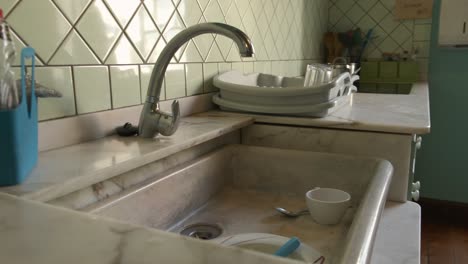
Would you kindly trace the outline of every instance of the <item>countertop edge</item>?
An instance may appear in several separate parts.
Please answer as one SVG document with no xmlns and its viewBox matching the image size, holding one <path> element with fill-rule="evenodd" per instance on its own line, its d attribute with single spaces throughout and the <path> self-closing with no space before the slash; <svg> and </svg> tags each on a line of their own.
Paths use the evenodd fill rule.
<svg viewBox="0 0 468 264">
<path fill-rule="evenodd" d="M 426 82 L 418 82 L 413 84 L 412 92 L 408 95 L 394 94 L 355 94 L 364 105 L 361 106 L 359 102 L 354 106 L 343 106 L 328 116 L 320 118 L 293 116 L 272 115 L 264 114 L 221 111 L 222 110 L 212 110 L 204 113 L 203 116 L 218 117 L 250 117 L 254 118 L 256 123 L 260 123 L 309 127 L 374 132 L 400 134 L 416 134 L 423 135 L 431 132 L 429 92 L 429 84 Z M 352 107 L 361 107 L 370 114 L 375 110 L 385 111 L 378 105 L 373 105 L 369 108 L 369 103 L 377 99 L 384 100 L 392 99 L 398 106 L 398 100 L 402 100 L 409 104 L 410 101 L 414 107 L 406 110 L 401 113 L 395 113 L 392 117 L 402 118 L 405 122 L 378 121 L 363 117 L 362 114 L 357 117 L 353 116 L 349 116 L 349 111 L 354 111 Z M 419 111 L 417 115 L 404 118 L 407 111 L 411 110 L 415 111 Z M 408 121 L 419 117 L 422 122 L 416 123 Z M 408 108 L 408 105 L 403 105 L 404 107 Z M 423 101 L 424 105 L 420 103 Z"/>
<path fill-rule="evenodd" d="M 155 149 L 155 151 L 106 168 L 85 173 L 76 178 L 60 183 L 53 184 L 42 188 L 39 190 L 17 196 L 24 198 L 44 202 L 57 198 L 100 182 L 112 178 L 121 174 L 169 156 L 176 153 L 190 148 L 196 145 L 201 144 L 210 140 L 229 133 L 247 126 L 254 123 L 253 118 L 246 118 L 247 119 L 235 123 L 231 126 L 220 129 L 213 130 L 209 132 L 171 146 Z M 6 191 L 2 191 L 6 193 L 13 194 Z M 195 117 L 198 115 L 194 115 L 190 117 Z"/>
<path fill-rule="evenodd" d="M 70 257 L 73 261 L 68 262 L 78 263 L 77 258 L 84 257 L 88 263 L 112 263 L 116 262 L 135 263 L 155 263 L 159 261 L 163 263 L 222 263 L 253 263 L 292 264 L 300 262 L 285 258 L 281 258 L 257 252 L 218 244 L 206 241 L 194 239 L 165 231 L 125 222 L 110 218 L 93 215 L 26 199 L 5 193 L 0 193 L 0 202 L 6 209 L 0 214 L 2 231 L 8 235 L 2 235 L 0 241 L 0 255 L 10 263 L 43 263 L 58 264 Z M 194 259 L 192 254 L 196 254 L 199 258 Z M 70 239 L 71 233 L 75 236 Z"/>
<path fill-rule="evenodd" d="M 431 127 L 430 125 L 423 127 L 415 127 L 395 128 L 391 125 L 387 126 L 379 125 L 381 126 L 375 126 L 368 124 L 363 125 L 359 122 L 355 122 L 351 124 L 344 124 L 332 121 L 319 121 L 320 124 L 315 120 L 310 117 L 311 121 L 308 121 L 304 118 L 276 116 L 265 116 L 257 114 L 247 113 L 230 112 L 218 110 L 211 110 L 203 114 L 204 116 L 217 117 L 252 117 L 255 123 L 298 126 L 314 128 L 324 128 L 346 130 L 370 132 L 401 134 L 416 134 L 421 135 L 431 133 Z M 357 128 L 358 125 L 362 127 Z"/>
<path fill-rule="evenodd" d="M 275 263 L 300 263 L 293 260 L 279 258 L 236 248 L 220 246 L 210 242 L 191 239 L 164 231 L 142 226 L 134 225 L 109 218 L 89 214 L 25 199 L 0 192 L 0 202 L 7 208 L 4 212 L 4 227 L 9 227 L 8 223 L 15 223 L 13 227 L 21 227 L 4 231 L 15 234 L 13 241 L 5 236 L 2 242 L 19 247 L 23 250 L 9 251 L 12 263 L 23 263 L 27 259 L 41 262 L 46 259 L 52 264 L 61 262 L 52 261 L 47 252 L 35 250 L 28 252 L 32 247 L 46 249 L 57 248 L 43 245 L 53 245 L 57 246 L 64 241 L 69 241 L 64 237 L 69 236 L 65 231 L 70 229 L 73 224 L 80 225 L 79 232 L 71 244 L 78 245 L 89 245 L 78 250 L 71 248 L 67 243 L 59 245 L 64 246 L 60 254 L 84 254 L 94 255 L 95 259 L 103 261 L 107 256 L 100 255 L 91 241 L 97 242 L 100 248 L 113 252 L 114 243 L 122 239 L 134 246 L 139 246 L 147 249 L 152 248 L 157 249 L 163 245 L 175 247 L 180 254 L 189 254 L 194 251 L 208 253 L 215 249 L 218 253 L 229 255 L 224 259 L 236 258 L 232 263 Z M 420 242 L 420 206 L 412 202 L 402 203 L 388 202 L 383 211 L 381 221 L 378 228 L 375 244 L 373 249 L 371 263 L 419 263 Z M 41 238 L 47 244 L 34 245 L 35 240 L 30 240 L 32 236 Z M 158 256 L 166 260 L 175 259 L 170 252 L 164 256 Z M 141 259 L 143 256 L 133 255 L 129 256 L 131 260 Z M 152 256 L 153 261 L 158 260 L 157 256 Z M 110 233 L 115 238 L 104 236 Z M 143 263 L 150 263 L 147 258 Z M 21 258 L 22 262 L 14 261 Z M 126 249 L 119 247 L 119 251 Z M 4 251 L 9 247 L 3 247 Z M 90 229 L 95 231 L 90 233 Z M 215 260 L 220 258 L 210 258 Z"/>
</svg>

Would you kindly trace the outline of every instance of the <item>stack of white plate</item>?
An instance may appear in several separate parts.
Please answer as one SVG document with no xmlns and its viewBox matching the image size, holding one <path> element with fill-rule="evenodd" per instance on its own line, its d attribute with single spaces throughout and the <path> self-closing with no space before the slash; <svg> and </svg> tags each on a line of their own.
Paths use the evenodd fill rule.
<svg viewBox="0 0 468 264">
<path fill-rule="evenodd" d="M 352 76 L 348 73 L 343 73 L 328 82 L 311 86 L 304 86 L 305 81 L 302 77 L 293 78 L 259 73 L 255 73 L 246 75 L 237 71 L 231 71 L 220 74 L 214 78 L 214 85 L 220 89 L 220 92 L 213 97 L 213 102 L 218 105 L 224 110 L 283 115 L 296 116 L 301 116 L 322 117 L 331 113 L 341 106 L 349 102 L 350 95 L 357 90 L 352 84 L 360 78 L 357 76 Z"/>
</svg>

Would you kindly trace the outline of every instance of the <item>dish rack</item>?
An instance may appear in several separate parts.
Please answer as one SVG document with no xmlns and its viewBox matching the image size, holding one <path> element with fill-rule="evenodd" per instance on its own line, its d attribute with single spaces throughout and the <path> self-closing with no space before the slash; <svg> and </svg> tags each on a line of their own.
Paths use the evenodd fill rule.
<svg viewBox="0 0 468 264">
<path fill-rule="evenodd" d="M 37 163 L 38 153 L 38 131 L 37 100 L 35 94 L 35 62 L 34 49 L 28 47 L 23 49 L 21 53 L 21 96 L 19 105 L 16 108 L 7 110 L 0 110 L 0 121 L 2 124 L 0 131 L 0 166 L 1 170 L 0 177 L 0 186 L 13 185 L 21 183 L 30 173 Z M 32 59 L 31 66 L 31 76 L 32 80 L 30 98 L 28 98 L 28 94 L 26 90 L 26 76 L 25 59 Z"/>
<path fill-rule="evenodd" d="M 330 114 L 349 102 L 352 94 L 358 90 L 353 84 L 355 81 L 359 80 L 359 76 L 350 74 L 346 72 L 339 75 L 329 82 L 318 85 L 304 87 L 305 78 L 291 78 L 265 74 L 260 74 L 256 73 L 248 75 L 244 75 L 238 72 L 232 71 L 216 76 L 214 80 L 214 85 L 220 89 L 219 93 L 213 96 L 213 102 L 218 105 L 223 110 L 294 116 L 324 117 Z M 265 83 L 273 85 L 264 86 Z"/>
</svg>

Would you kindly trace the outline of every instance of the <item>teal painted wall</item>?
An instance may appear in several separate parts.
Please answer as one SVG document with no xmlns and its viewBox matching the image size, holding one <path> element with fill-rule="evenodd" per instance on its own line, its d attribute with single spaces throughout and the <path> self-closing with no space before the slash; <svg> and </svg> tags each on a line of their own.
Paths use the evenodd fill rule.
<svg viewBox="0 0 468 264">
<path fill-rule="evenodd" d="M 423 147 L 419 153 L 416 165 L 416 178 L 421 181 L 421 197 L 468 203 L 468 49 L 451 49 L 438 47 L 438 36 L 440 5 L 440 0 L 435 0 L 434 7 L 429 65 L 429 81 L 431 112 L 431 121 L 432 125 L 431 134 L 423 137 Z"/>
</svg>

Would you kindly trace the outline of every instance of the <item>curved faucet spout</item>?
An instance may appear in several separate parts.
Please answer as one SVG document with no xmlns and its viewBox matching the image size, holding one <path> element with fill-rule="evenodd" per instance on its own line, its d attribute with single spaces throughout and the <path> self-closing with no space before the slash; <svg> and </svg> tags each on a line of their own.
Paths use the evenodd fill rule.
<svg viewBox="0 0 468 264">
<path fill-rule="evenodd" d="M 172 108 L 172 114 L 165 113 L 159 110 L 159 104 L 161 89 L 166 70 L 171 60 L 180 47 L 193 38 L 202 34 L 219 34 L 227 37 L 231 39 L 237 44 L 241 57 L 252 57 L 254 53 L 254 49 L 250 38 L 242 31 L 232 26 L 220 23 L 203 23 L 187 28 L 179 33 L 171 39 L 161 53 L 154 66 L 151 76 L 148 89 L 146 101 L 140 116 L 139 131 L 139 135 L 143 137 L 151 138 L 160 133 L 166 136 L 172 135 L 176 131 L 180 117 L 179 104 L 175 101 Z"/>
</svg>

